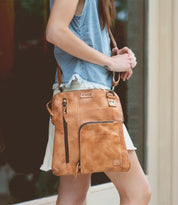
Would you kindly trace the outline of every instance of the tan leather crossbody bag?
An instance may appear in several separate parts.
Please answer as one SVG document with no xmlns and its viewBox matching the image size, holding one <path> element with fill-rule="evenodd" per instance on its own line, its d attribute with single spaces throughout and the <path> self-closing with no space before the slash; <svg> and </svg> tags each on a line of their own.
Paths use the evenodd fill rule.
<svg viewBox="0 0 178 205">
<path fill-rule="evenodd" d="M 86 90 L 79 90 L 56 93 L 51 101 L 47 103 L 47 108 L 52 118 L 52 122 L 55 126 L 55 131 L 53 152 L 52 169 L 53 174 L 58 175 L 73 175 L 75 176 L 79 173 L 84 174 L 97 172 L 114 171 L 128 171 L 130 167 L 130 163 L 128 158 L 128 154 L 125 143 L 123 129 L 123 113 L 119 97 L 113 90 L 93 89 Z M 60 71 L 58 67 L 58 73 L 59 87 L 61 82 Z M 119 80 L 116 83 L 113 77 L 113 87 L 117 85 Z M 50 102 L 52 108 L 48 107 Z M 114 44 L 115 40 L 111 38 Z"/>
</svg>

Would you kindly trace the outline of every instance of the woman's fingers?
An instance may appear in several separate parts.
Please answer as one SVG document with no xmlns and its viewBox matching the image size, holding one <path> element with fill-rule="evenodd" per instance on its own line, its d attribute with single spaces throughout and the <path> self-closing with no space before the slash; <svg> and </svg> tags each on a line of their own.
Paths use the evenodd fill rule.
<svg viewBox="0 0 178 205">
<path fill-rule="evenodd" d="M 133 73 L 132 69 L 129 70 L 131 71 L 129 71 L 127 76 L 127 80 L 131 77 Z"/>
<path fill-rule="evenodd" d="M 125 81 L 127 77 L 128 73 L 129 72 L 125 72 L 121 74 L 121 77 L 123 81 Z"/>
<path fill-rule="evenodd" d="M 133 69 L 136 65 L 137 64 L 136 57 L 135 56 L 131 56 L 131 68 Z"/>
<path fill-rule="evenodd" d="M 137 61 L 135 60 L 133 61 L 132 61 L 131 65 L 132 69 L 135 68 L 136 64 L 137 66 Z"/>
<path fill-rule="evenodd" d="M 132 68 L 134 68 L 135 67 L 137 62 L 136 63 L 136 58 L 133 52 L 131 56 L 132 62 Z"/>
<path fill-rule="evenodd" d="M 127 78 L 127 80 L 131 77 L 133 73 L 132 69 L 131 69 L 127 72 L 125 72 L 121 73 L 121 78 L 124 82 Z"/>
<path fill-rule="evenodd" d="M 128 53 L 130 55 L 133 53 L 132 50 L 127 47 L 125 47 L 119 50 L 119 54 L 123 54 Z"/>
<path fill-rule="evenodd" d="M 126 80 L 128 75 L 129 75 L 129 71 L 127 72 L 125 72 L 121 73 L 121 78 L 124 82 Z"/>
<path fill-rule="evenodd" d="M 134 68 L 135 67 L 137 63 L 135 55 L 132 50 L 127 47 L 125 47 L 119 50 L 119 54 L 123 54 L 127 53 L 130 57 L 130 59 L 132 62 L 131 63 L 131 67 Z"/>
<path fill-rule="evenodd" d="M 116 47 L 112 49 L 112 55 L 117 55 L 119 51 L 120 50 Z"/>
</svg>

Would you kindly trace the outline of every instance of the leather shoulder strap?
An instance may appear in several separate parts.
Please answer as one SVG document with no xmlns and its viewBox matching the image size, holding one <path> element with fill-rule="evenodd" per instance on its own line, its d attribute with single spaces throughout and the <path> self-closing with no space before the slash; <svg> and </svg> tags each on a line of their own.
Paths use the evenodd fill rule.
<svg viewBox="0 0 178 205">
<path fill-rule="evenodd" d="M 120 80 L 120 73 L 113 72 L 113 74 L 112 85 L 114 90 L 114 86 L 115 88 L 118 84 Z M 114 47 L 114 48 L 118 48 L 117 45 L 117 44 L 112 33 L 110 27 L 108 31 L 109 32 L 110 38 Z M 115 80 L 115 76 L 118 75 L 117 77 L 117 81 Z M 119 54 L 118 51 L 117 54 Z"/>
<path fill-rule="evenodd" d="M 117 48 L 117 44 L 112 33 L 110 27 L 108 31 L 109 32 L 110 38 L 112 42 L 113 46 Z"/>
</svg>

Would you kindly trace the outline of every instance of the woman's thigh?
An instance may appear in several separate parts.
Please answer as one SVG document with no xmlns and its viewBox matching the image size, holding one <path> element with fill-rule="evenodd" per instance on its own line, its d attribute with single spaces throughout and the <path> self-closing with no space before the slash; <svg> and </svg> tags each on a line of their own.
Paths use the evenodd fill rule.
<svg viewBox="0 0 178 205">
<path fill-rule="evenodd" d="M 105 173 L 110 179 L 113 183 L 119 192 L 120 196 L 120 197 L 131 198 L 133 199 L 134 198 L 139 195 L 140 196 L 145 194 L 149 195 L 149 191 L 151 194 L 150 186 L 146 177 L 142 169 L 138 159 L 135 151 L 133 150 L 129 150 L 128 153 L 131 164 L 131 167 L 129 171 L 127 172 L 107 172 Z"/>
</svg>

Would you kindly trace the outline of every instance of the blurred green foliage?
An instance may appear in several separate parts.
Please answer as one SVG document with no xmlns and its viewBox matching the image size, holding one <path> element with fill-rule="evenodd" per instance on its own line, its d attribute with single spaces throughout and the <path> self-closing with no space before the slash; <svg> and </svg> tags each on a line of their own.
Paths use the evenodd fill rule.
<svg viewBox="0 0 178 205">
<path fill-rule="evenodd" d="M 117 20 L 122 21 L 126 21 L 128 20 L 127 5 L 127 0 L 115 0 L 115 5 L 117 14 L 116 15 L 116 22 Z"/>
<path fill-rule="evenodd" d="M 23 15 L 25 13 L 27 15 L 35 16 L 39 16 L 43 17 L 43 2 L 44 4 L 43 0 L 37 0 L 39 1 L 35 0 L 15 0 L 15 4 L 17 9 L 16 11 L 16 15 Z"/>
<path fill-rule="evenodd" d="M 44 8 L 44 0 L 16 0 L 14 1 L 15 5 L 15 24 L 16 40 L 18 40 L 20 42 L 31 39 L 36 39 L 42 36 L 43 36 L 44 30 L 44 9 L 48 9 L 46 8 Z"/>
<path fill-rule="evenodd" d="M 37 198 L 44 197 L 44 196 L 48 196 L 57 194 L 58 190 L 59 182 L 59 177 L 58 177 L 54 175 L 53 175 L 51 171 L 45 172 L 42 171 L 39 176 L 38 182 L 35 184 L 36 190 L 35 194 Z"/>
</svg>

